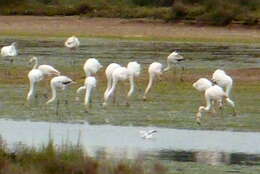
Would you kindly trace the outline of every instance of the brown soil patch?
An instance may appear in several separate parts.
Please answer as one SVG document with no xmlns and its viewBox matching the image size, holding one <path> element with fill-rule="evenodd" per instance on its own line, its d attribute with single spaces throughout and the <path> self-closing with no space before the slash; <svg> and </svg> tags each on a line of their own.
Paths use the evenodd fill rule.
<svg viewBox="0 0 260 174">
<path fill-rule="evenodd" d="M 71 35 L 94 36 L 102 37 L 100 36 L 123 37 L 146 38 L 151 38 L 158 39 L 162 38 L 167 39 L 181 39 L 181 38 L 202 40 L 209 39 L 214 39 L 219 40 L 226 39 L 235 40 L 233 39 L 252 40 L 260 39 L 260 30 L 240 27 L 222 27 L 200 26 L 193 26 L 182 24 L 165 23 L 161 21 L 138 19 L 132 20 L 113 18 L 88 18 L 75 16 L 65 17 L 51 17 L 29 16 L 0 16 L 0 33 L 9 35 L 14 34 L 34 35 L 61 36 Z"/>
</svg>

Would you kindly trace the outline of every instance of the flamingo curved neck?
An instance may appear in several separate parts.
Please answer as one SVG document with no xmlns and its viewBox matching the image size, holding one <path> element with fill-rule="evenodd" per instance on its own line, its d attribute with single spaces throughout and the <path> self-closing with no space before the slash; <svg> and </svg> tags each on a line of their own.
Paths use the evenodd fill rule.
<svg viewBox="0 0 260 174">
<path fill-rule="evenodd" d="M 84 86 L 82 86 L 78 88 L 76 93 L 78 94 L 82 91 L 86 89 L 86 87 Z"/>
<path fill-rule="evenodd" d="M 34 59 L 35 63 L 33 67 L 33 69 L 37 69 L 38 65 L 38 58 L 34 57 L 36 58 Z"/>
<path fill-rule="evenodd" d="M 87 89 L 86 87 L 85 101 L 84 102 L 85 106 L 88 106 L 90 102 L 91 98 L 92 91 L 92 87 L 88 87 Z"/>
<path fill-rule="evenodd" d="M 150 90 L 151 86 L 152 86 L 153 82 L 155 76 L 152 74 L 149 75 L 149 80 L 148 85 L 145 91 L 144 98 L 145 98 L 147 94 Z"/>
<path fill-rule="evenodd" d="M 105 103 L 107 101 L 109 97 L 113 94 L 116 88 L 116 86 L 118 82 L 118 80 L 117 79 L 113 79 L 112 85 L 111 89 L 110 89 L 105 97 Z"/>
<path fill-rule="evenodd" d="M 199 108 L 199 112 L 205 111 L 209 111 L 211 107 L 211 101 L 209 97 L 207 96 L 205 96 L 206 103 L 206 107 L 201 107 Z"/>
<path fill-rule="evenodd" d="M 167 63 L 167 67 L 162 71 L 167 71 L 171 68 L 171 64 L 168 60 Z"/>
<path fill-rule="evenodd" d="M 131 75 L 129 78 L 130 85 L 130 89 L 127 95 L 129 97 L 133 94 L 135 86 L 134 79 L 134 75 Z"/>
<path fill-rule="evenodd" d="M 32 82 L 30 79 L 30 88 L 28 93 L 27 98 L 28 101 L 32 99 L 32 98 L 35 94 L 35 82 Z"/>
<path fill-rule="evenodd" d="M 57 93 L 56 91 L 56 87 L 52 84 L 51 84 L 52 98 L 47 101 L 46 104 L 48 104 L 54 101 L 55 101 Z"/>
<path fill-rule="evenodd" d="M 232 88 L 232 84 L 230 84 L 226 87 L 226 91 L 225 91 L 227 96 L 230 97 L 231 92 Z"/>
</svg>

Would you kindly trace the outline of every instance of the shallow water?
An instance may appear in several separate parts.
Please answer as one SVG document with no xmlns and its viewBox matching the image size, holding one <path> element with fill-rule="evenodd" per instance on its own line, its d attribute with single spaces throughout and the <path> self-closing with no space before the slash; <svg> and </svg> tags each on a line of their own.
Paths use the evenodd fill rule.
<svg viewBox="0 0 260 174">
<path fill-rule="evenodd" d="M 48 106 L 44 104 L 50 96 L 50 89 L 47 81 L 40 84 L 38 90 L 39 96 L 33 105 L 29 105 L 25 100 L 28 89 L 27 81 L 23 80 L 17 85 L 0 83 L 0 117 L 7 118 L 39 120 L 58 121 L 69 121 L 82 120 L 87 121 L 91 124 L 102 124 L 107 123 L 115 125 L 163 126 L 177 128 L 208 129 L 243 130 L 250 130 L 259 131 L 260 117 L 260 113 L 259 104 L 255 101 L 259 100 L 260 85 L 256 84 L 242 84 L 236 85 L 240 82 L 235 81 L 232 98 L 236 102 L 238 115 L 237 117 L 232 117 L 230 108 L 226 107 L 222 116 L 219 114 L 214 117 L 207 115 L 203 116 L 202 125 L 198 126 L 194 120 L 195 115 L 199 106 L 204 104 L 200 94 L 191 87 L 192 82 L 182 82 L 170 79 L 164 79 L 164 81 L 156 82 L 149 96 L 148 101 L 143 102 L 142 97 L 147 81 L 147 74 L 143 70 L 141 79 L 146 79 L 137 81 L 136 93 L 132 98 L 130 107 L 125 107 L 125 98 L 126 90 L 121 87 L 129 88 L 127 84 L 118 87 L 118 101 L 116 105 L 110 104 L 106 109 L 101 106 L 103 99 L 103 93 L 105 89 L 105 83 L 104 78 L 101 73 L 97 75 L 98 85 L 95 91 L 93 101 L 93 107 L 89 113 L 84 112 L 84 107 L 82 103 L 83 97 L 80 102 L 75 102 L 75 91 L 83 82 L 84 78 L 84 74 L 81 68 L 85 60 L 90 57 L 97 57 L 104 66 L 112 62 L 116 62 L 123 65 L 132 60 L 136 60 L 142 64 L 143 69 L 147 68 L 148 64 L 154 61 L 159 61 L 165 64 L 165 57 L 174 50 L 178 51 L 188 60 L 183 63 L 189 76 L 198 72 L 211 72 L 217 68 L 222 68 L 226 70 L 242 68 L 260 67 L 260 45 L 212 43 L 194 43 L 152 42 L 120 40 L 98 39 L 81 39 L 81 46 L 79 50 L 75 52 L 71 52 L 63 46 L 65 38 L 45 38 L 41 39 L 21 38 L 6 38 L 2 37 L 0 41 L 0 46 L 8 44 L 14 41 L 18 42 L 19 56 L 15 57 L 13 65 L 1 58 L 0 64 L 0 68 L 5 68 L 9 71 L 15 71 L 12 76 L 5 75 L 3 80 L 13 78 L 18 81 L 21 77 L 20 72 L 26 75 L 33 65 L 28 65 L 28 60 L 32 55 L 39 56 L 40 60 L 40 64 L 48 64 L 53 65 L 65 75 L 71 72 L 77 72 L 81 73 L 81 81 L 64 92 L 59 91 L 61 102 L 59 115 L 56 115 L 56 104 Z M 75 59 L 75 65 L 71 66 L 72 59 Z M 69 100 L 69 105 L 65 105 L 65 100 Z M 15 68 L 22 69 L 16 72 Z M 42 96 L 47 93 L 47 98 Z M 173 72 L 167 72 L 169 75 Z"/>
<path fill-rule="evenodd" d="M 107 156 L 112 155 L 118 158 L 138 158 L 177 161 L 190 161 L 217 165 L 218 164 L 241 164 L 256 165 L 260 160 L 260 147 L 256 145 L 260 143 L 260 133 L 248 132 L 205 131 L 172 129 L 153 127 L 129 127 L 105 125 L 90 125 L 87 123 L 78 124 L 62 123 L 19 121 L 0 119 L 0 130 L 2 138 L 6 141 L 9 147 L 13 148 L 18 144 L 24 144 L 30 146 L 40 147 L 42 144 L 47 144 L 51 138 L 56 145 L 72 144 L 76 145 L 80 143 L 89 155 L 96 157 L 103 155 Z M 141 139 L 139 132 L 141 130 L 149 130 L 154 129 L 159 132 L 151 139 Z"/>
<path fill-rule="evenodd" d="M 253 45 L 241 44 L 209 43 L 193 43 L 155 42 L 138 41 L 120 40 L 98 39 L 80 39 L 81 43 L 80 49 L 76 52 L 72 53 L 67 49 L 63 45 L 65 38 L 55 38 L 51 39 L 47 38 L 36 39 L 24 38 L 2 38 L 0 41 L 0 46 L 6 45 L 14 41 L 18 42 L 19 56 L 15 59 L 17 64 L 26 65 L 29 58 L 28 57 L 33 55 L 41 58 L 40 64 L 49 63 L 59 66 L 64 65 L 64 61 L 68 61 L 73 58 L 77 60 L 76 64 L 81 65 L 88 57 L 94 57 L 99 58 L 103 65 L 106 65 L 112 62 L 116 62 L 123 65 L 132 60 L 136 60 L 145 65 L 152 63 L 154 61 L 158 61 L 164 63 L 167 56 L 170 53 L 175 50 L 179 52 L 188 60 L 185 64 L 186 68 L 206 68 L 224 68 L 222 69 L 240 68 L 259 67 L 260 63 L 259 57 L 260 55 L 260 44 Z"/>
</svg>

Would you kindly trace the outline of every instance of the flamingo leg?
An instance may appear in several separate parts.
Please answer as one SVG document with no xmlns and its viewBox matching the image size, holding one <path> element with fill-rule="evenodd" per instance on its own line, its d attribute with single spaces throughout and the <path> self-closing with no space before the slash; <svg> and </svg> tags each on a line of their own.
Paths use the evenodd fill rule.
<svg viewBox="0 0 260 174">
<path fill-rule="evenodd" d="M 59 99 L 57 99 L 56 110 L 55 114 L 56 112 L 56 116 L 60 115 L 59 114 L 59 108 L 60 102 L 59 104 Z"/>
</svg>

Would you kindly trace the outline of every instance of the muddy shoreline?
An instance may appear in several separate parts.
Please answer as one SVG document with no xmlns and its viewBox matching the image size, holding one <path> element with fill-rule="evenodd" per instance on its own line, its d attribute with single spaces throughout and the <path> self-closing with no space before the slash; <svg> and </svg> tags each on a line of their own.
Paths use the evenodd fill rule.
<svg viewBox="0 0 260 174">
<path fill-rule="evenodd" d="M 250 28 L 238 26 L 221 27 L 205 26 L 197 26 L 178 23 L 166 23 L 159 20 L 137 19 L 102 18 L 91 18 L 75 16 L 68 16 L 64 17 L 58 16 L 54 17 L 38 16 L 0 16 L 0 36 L 22 36 L 41 37 L 45 36 L 54 37 L 74 35 L 82 37 L 96 37 L 119 38 L 145 40 L 158 40 L 181 41 L 186 41 L 190 42 L 194 41 L 198 42 L 225 42 L 248 43 L 259 43 L 260 37 L 260 30 L 256 28 Z"/>
</svg>

